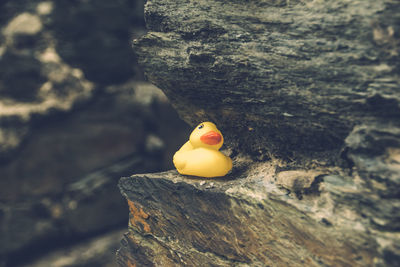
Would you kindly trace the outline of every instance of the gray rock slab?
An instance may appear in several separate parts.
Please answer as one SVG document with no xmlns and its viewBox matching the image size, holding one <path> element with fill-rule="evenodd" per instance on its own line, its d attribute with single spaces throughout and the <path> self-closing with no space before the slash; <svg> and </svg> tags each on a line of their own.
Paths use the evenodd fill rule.
<svg viewBox="0 0 400 267">
<path fill-rule="evenodd" d="M 306 177 L 314 181 L 313 190 L 305 190 L 300 201 L 299 196 L 274 182 L 279 174 L 272 163 L 260 163 L 255 165 L 248 160 L 234 161 L 236 167 L 231 174 L 223 178 L 213 179 L 205 179 L 180 175 L 175 171 L 153 174 L 135 175 L 120 179 L 119 186 L 129 205 L 130 213 L 129 233 L 125 235 L 117 258 L 123 267 L 129 263 L 141 266 L 229 266 L 351 266 L 395 265 L 396 257 L 387 255 L 398 255 L 399 236 L 394 233 L 390 234 L 374 223 L 378 215 L 385 212 L 384 200 L 377 202 L 367 201 L 377 197 L 353 182 L 351 178 L 335 169 L 318 170 L 321 175 L 317 181 L 312 173 L 306 174 L 301 170 L 297 172 L 300 177 Z M 378 209 L 377 213 L 364 214 L 364 210 Z M 393 220 L 399 221 L 392 209 Z M 391 206 L 387 201 L 386 207 Z"/>
<path fill-rule="evenodd" d="M 164 91 L 182 118 L 193 126 L 202 121 L 209 120 L 215 122 L 226 136 L 227 143 L 232 147 L 250 154 L 255 158 L 264 159 L 271 155 L 298 162 L 311 157 L 334 161 L 347 136 L 356 125 L 372 123 L 383 120 L 399 125 L 400 109 L 399 45 L 400 5 L 395 1 L 333 1 L 208 1 L 176 1 L 152 0 L 147 2 L 145 10 L 146 24 L 149 31 L 145 36 L 134 41 L 133 47 L 148 79 Z"/>
</svg>

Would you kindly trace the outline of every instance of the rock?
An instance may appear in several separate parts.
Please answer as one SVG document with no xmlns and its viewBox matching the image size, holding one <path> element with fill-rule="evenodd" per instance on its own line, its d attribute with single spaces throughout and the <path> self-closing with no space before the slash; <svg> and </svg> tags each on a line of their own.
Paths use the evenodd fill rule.
<svg viewBox="0 0 400 267">
<path fill-rule="evenodd" d="M 113 87 L 107 88 L 107 93 L 97 98 L 80 110 L 67 116 L 59 115 L 36 126 L 30 133 L 30 137 L 19 152 L 18 157 L 9 159 L 7 163 L 0 165 L 0 172 L 4 175 L 0 181 L 0 200 L 7 201 L 12 201 L 27 197 L 61 193 L 66 184 L 76 181 L 81 177 L 100 168 L 113 164 L 127 157 L 147 156 L 153 153 L 146 148 L 146 143 L 151 136 L 155 136 L 164 141 L 174 136 L 177 140 L 169 143 L 163 148 L 159 148 L 159 159 L 150 160 L 145 169 L 152 170 L 160 170 L 173 166 L 169 159 L 178 145 L 177 142 L 184 140 L 182 136 L 187 132 L 183 123 L 177 118 L 175 113 L 166 101 L 165 97 L 157 88 L 138 82 L 131 81 L 117 88 Z M 178 134 L 174 134 L 173 129 L 163 130 L 165 122 L 157 123 L 157 118 L 161 116 L 171 124 L 176 126 Z M 153 95 L 149 94 L 144 97 L 136 94 L 136 90 L 140 91 L 142 87 L 153 90 Z M 104 107 L 107 107 L 106 114 Z"/>
<path fill-rule="evenodd" d="M 56 46 L 62 58 L 71 65 L 82 69 L 88 79 L 100 84 L 118 84 L 128 81 L 133 75 L 133 64 L 134 60 L 133 55 L 128 44 L 131 37 L 131 33 L 137 28 L 143 27 L 143 12 L 138 7 L 143 1 L 118 0 L 113 2 L 92 0 L 86 1 L 78 1 L 73 3 L 67 0 L 54 1 L 54 10 L 51 15 L 51 30 L 57 40 Z"/>
<path fill-rule="evenodd" d="M 0 37 L 3 41 L 0 47 L 0 68 L 3 70 L 0 75 L 0 137 L 0 159 L 8 160 L 12 152 L 20 146 L 22 142 L 28 135 L 32 120 L 38 116 L 47 116 L 62 111 L 69 111 L 79 103 L 91 97 L 94 90 L 94 84 L 86 79 L 82 70 L 67 64 L 60 56 L 54 45 L 55 39 L 44 22 L 48 19 L 49 14 L 43 11 L 38 10 L 40 1 L 33 1 L 28 4 L 24 1 L 14 2 L 9 1 L 4 3 L 1 9 L 2 19 Z M 51 13 L 53 2 L 47 2 Z"/>
<path fill-rule="evenodd" d="M 27 199 L 20 199 L 13 203 L 3 202 L 0 209 L 2 215 L 0 219 L 0 233 L 2 237 L 0 248 L 9 265 L 14 265 L 18 263 L 23 263 L 61 245 L 76 239 L 83 239 L 96 233 L 103 233 L 108 230 L 117 228 L 126 221 L 125 205 L 116 188 L 116 177 L 142 165 L 141 159 L 136 157 L 115 164 L 106 168 L 90 174 L 73 183 L 66 184 L 63 193 L 41 195 Z"/>
<path fill-rule="evenodd" d="M 399 212 L 400 205 L 399 182 L 400 177 L 399 158 L 400 100 L 399 89 L 400 48 L 399 44 L 400 4 L 392 1 L 262 1 L 190 1 L 150 0 L 146 2 L 145 15 L 148 34 L 134 41 L 134 49 L 148 79 L 165 92 L 182 118 L 192 126 L 207 119 L 215 122 L 224 134 L 224 138 L 234 160 L 232 173 L 221 179 L 205 179 L 182 176 L 173 171 L 164 173 L 135 175 L 120 180 L 121 193 L 127 198 L 130 212 L 129 233 L 124 237 L 118 256 L 119 265 L 168 266 L 394 266 L 400 265 Z"/>
<path fill-rule="evenodd" d="M 353 1 L 349 3 L 334 1 L 266 1 L 260 0 L 247 2 L 207 1 L 170 1 L 152 0 L 147 2 L 145 12 L 148 33 L 134 42 L 134 49 L 148 79 L 165 92 L 182 118 L 193 126 L 203 120 L 212 120 L 220 127 L 229 146 L 252 155 L 255 159 L 273 155 L 290 161 L 307 162 L 310 157 L 331 161 L 335 161 L 347 135 L 360 123 L 389 120 L 398 125 L 400 97 L 398 93 L 399 80 L 398 71 L 400 66 L 398 38 L 400 6 L 392 1 Z"/>
<path fill-rule="evenodd" d="M 71 246 L 67 248 L 52 252 L 51 254 L 41 258 L 25 266 L 30 267 L 52 266 L 57 267 L 72 267 L 95 266 L 112 267 L 116 266 L 115 257 L 115 252 L 118 247 L 118 238 L 123 234 L 123 230 L 116 230 L 111 232 Z"/>
<path fill-rule="evenodd" d="M 278 174 L 276 180 L 276 184 L 281 186 L 291 191 L 296 193 L 301 198 L 301 193 L 305 190 L 310 190 L 313 184 L 317 184 L 320 182 L 320 178 L 323 173 L 324 172 L 318 171 L 293 170 L 288 171 L 283 171 Z"/>
<path fill-rule="evenodd" d="M 105 1 L 38 1 L 17 0 L 0 2 L 0 222 L 0 265 L 27 264 L 35 258 L 67 244 L 115 229 L 126 221 L 125 204 L 116 186 L 116 178 L 128 175 L 132 172 L 148 172 L 165 170 L 172 167 L 171 157 L 188 133 L 187 126 L 179 119 L 162 92 L 154 86 L 140 80 L 142 74 L 136 73 L 137 65 L 129 44 L 131 38 L 145 31 L 141 6 L 143 1 L 119 1 L 112 3 Z"/>
<path fill-rule="evenodd" d="M 29 135 L 33 126 L 41 119 L 60 113 L 71 112 L 91 99 L 106 86 L 125 83 L 133 78 L 135 65 L 133 55 L 128 44 L 131 37 L 143 31 L 143 15 L 141 7 L 144 1 L 119 1 L 112 3 L 105 1 L 79 1 L 72 3 L 68 1 L 32 1 L 18 0 L 1 2 L 0 39 L 0 116 L 0 160 L 5 161 L 13 157 Z"/>
<path fill-rule="evenodd" d="M 400 231 L 400 160 L 399 156 L 400 148 L 400 128 L 384 123 L 385 124 L 364 125 L 357 126 L 346 139 L 346 143 L 348 147 L 346 156 L 348 160 L 353 167 L 354 172 L 353 176 L 359 180 L 363 188 L 368 191 L 368 195 L 375 195 L 373 199 L 365 199 L 365 203 L 362 211 L 364 215 L 371 219 L 373 224 L 380 229 L 387 231 Z"/>
<path fill-rule="evenodd" d="M 33 258 L 76 238 L 85 238 L 94 234 L 104 232 L 124 224 L 127 217 L 125 210 L 126 206 L 116 186 L 118 178 L 134 172 L 161 171 L 172 167 L 171 159 L 174 152 L 189 132 L 166 101 L 165 96 L 156 88 L 142 82 L 130 82 L 122 86 L 108 87 L 105 94 L 90 104 L 60 121 L 48 121 L 34 130 L 17 157 L 4 165 L 0 165 L 2 176 L 0 180 L 0 234 L 2 238 L 0 244 L 0 250 L 10 263 L 17 259 L 26 259 L 19 256 L 29 254 Z M 140 91 L 144 88 L 149 89 L 145 97 L 135 91 Z M 163 118 L 164 122 L 158 123 L 156 118 Z M 167 124 L 176 127 L 166 129 Z"/>
<path fill-rule="evenodd" d="M 242 170 L 223 178 L 205 180 L 181 176 L 175 171 L 153 174 L 136 175 L 121 179 L 119 184 L 122 194 L 127 198 L 130 209 L 129 233 L 125 235 L 117 257 L 121 266 L 135 265 L 140 266 L 232 266 L 236 265 L 265 266 L 370 266 L 376 264 L 384 264 L 386 242 L 390 242 L 394 248 L 399 241 L 396 235 L 390 236 L 384 231 L 377 230 L 368 219 L 363 217 L 359 209 L 367 198 L 350 183 L 332 185 L 330 180 L 320 183 L 319 187 L 328 188 L 319 194 L 306 194 L 300 202 L 296 196 L 288 194 L 274 183 L 276 172 L 273 163 L 243 164 L 237 162 Z M 348 178 L 338 175 L 341 180 Z M 333 174 L 328 172 L 325 177 Z"/>
</svg>

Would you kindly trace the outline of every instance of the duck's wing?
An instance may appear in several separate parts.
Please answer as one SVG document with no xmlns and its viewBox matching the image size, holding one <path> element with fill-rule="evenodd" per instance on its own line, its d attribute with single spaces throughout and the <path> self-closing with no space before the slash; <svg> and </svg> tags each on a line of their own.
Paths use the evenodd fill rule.
<svg viewBox="0 0 400 267">
<path fill-rule="evenodd" d="M 191 145 L 190 141 L 187 141 L 175 154 L 173 157 L 173 162 L 175 166 L 178 170 L 181 170 L 185 168 L 187 160 L 187 158 L 185 155 L 185 153 L 190 151 L 193 150 L 193 146 Z"/>
<path fill-rule="evenodd" d="M 173 162 L 176 169 L 181 170 L 186 166 L 186 159 L 184 155 L 183 156 L 184 152 L 178 151 L 178 153 L 177 151 L 173 157 Z"/>
</svg>

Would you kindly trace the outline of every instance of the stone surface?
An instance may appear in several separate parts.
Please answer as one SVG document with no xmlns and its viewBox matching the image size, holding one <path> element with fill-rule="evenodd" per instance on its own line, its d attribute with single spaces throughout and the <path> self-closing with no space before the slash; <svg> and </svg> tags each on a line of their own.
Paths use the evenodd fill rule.
<svg viewBox="0 0 400 267">
<path fill-rule="evenodd" d="M 398 189 L 400 180 L 399 150 L 400 146 L 400 75 L 400 3 L 391 0 L 321 1 L 210 1 L 150 0 L 146 2 L 145 15 L 148 34 L 134 41 L 134 49 L 148 79 L 164 91 L 182 118 L 192 126 L 208 119 L 216 123 L 223 133 L 227 147 L 234 160 L 233 172 L 224 178 L 211 180 L 181 176 L 175 172 L 135 175 L 120 180 L 121 193 L 127 198 L 130 213 L 129 232 L 123 239 L 118 255 L 119 265 L 173 266 L 400 266 L 399 227 L 400 193 Z"/>
<path fill-rule="evenodd" d="M 61 56 L 67 62 L 72 65 L 81 68 L 88 79 L 101 84 L 117 84 L 129 80 L 133 75 L 134 61 L 132 52 L 129 46 L 130 39 L 137 29 L 143 27 L 143 11 L 139 5 L 144 3 L 142 0 L 130 1 L 132 0 L 104 1 L 93 0 L 87 1 L 78 1 L 72 2 L 68 0 L 62 0 L 60 1 L 54 1 L 54 12 L 52 12 L 51 23 L 50 27 L 57 40 L 56 46 Z"/>
<path fill-rule="evenodd" d="M 31 131 L 30 136 L 15 158 L 8 159 L 7 164 L 0 164 L 0 172 L 4 175 L 0 181 L 0 201 L 13 201 L 27 197 L 61 193 L 65 184 L 78 180 L 82 176 L 116 162 L 127 157 L 154 157 L 146 164 L 146 169 L 155 171 L 172 167 L 169 158 L 187 133 L 185 126 L 178 118 L 161 91 L 153 86 L 142 82 L 129 82 L 123 85 L 107 87 L 104 94 L 95 98 L 84 107 L 68 115 L 62 115 L 44 120 Z M 158 144 L 159 148 L 154 147 L 154 138 L 161 140 L 162 144 Z M 171 128 L 165 126 L 170 124 Z M 160 117 L 163 121 L 159 122 Z"/>
<path fill-rule="evenodd" d="M 369 201 L 377 196 L 352 181 L 351 177 L 333 168 L 327 168 L 320 174 L 323 178 L 315 189 L 304 193 L 301 202 L 294 192 L 290 192 L 274 183 L 279 173 L 276 168 L 276 162 L 257 163 L 237 158 L 232 175 L 218 179 L 203 179 L 180 176 L 176 171 L 153 174 L 136 175 L 121 179 L 119 185 L 130 206 L 130 216 L 129 231 L 124 238 L 117 257 L 121 266 L 135 265 L 140 266 L 314 266 L 396 266 L 400 236 L 394 233 L 390 234 L 374 221 L 386 203 Z M 375 214 L 364 214 L 367 209 L 376 210 Z M 396 215 L 393 221 L 400 220 Z M 392 216 L 397 213 L 393 209 Z"/>
<path fill-rule="evenodd" d="M 118 178 L 134 172 L 159 171 L 173 167 L 170 159 L 180 143 L 184 141 L 189 132 L 166 101 L 165 96 L 155 87 L 143 82 L 132 82 L 124 85 L 107 87 L 106 94 L 92 102 L 83 109 L 63 117 L 62 121 L 46 121 L 35 129 L 16 158 L 0 166 L 0 234 L 2 238 L 0 244 L 1 256 L 7 258 L 9 262 L 30 259 L 74 239 L 81 239 L 94 234 L 104 232 L 124 224 L 127 219 L 126 206 L 116 186 Z M 163 121 L 157 122 L 160 117 Z"/>
<path fill-rule="evenodd" d="M 125 223 L 127 219 L 126 206 L 116 186 L 117 178 L 128 175 L 133 172 L 148 172 L 164 170 L 173 167 L 169 159 L 188 133 L 187 126 L 179 119 L 162 92 L 151 84 L 142 81 L 130 44 L 132 38 L 144 33 L 143 1 L 71 1 L 9 0 L 0 2 L 0 266 L 24 265 L 43 255 L 68 244 L 111 231 Z"/>
<path fill-rule="evenodd" d="M 45 266 L 60 267 L 78 267 L 93 266 L 114 267 L 116 266 L 115 257 L 115 252 L 118 247 L 118 241 L 120 237 L 124 232 L 124 230 L 117 230 L 91 239 L 80 244 L 71 245 L 68 248 L 59 250 L 52 253 L 31 263 L 23 266 L 30 267 L 41 267 Z"/>
<path fill-rule="evenodd" d="M 147 2 L 145 12 L 148 34 L 134 42 L 134 49 L 148 79 L 164 91 L 182 118 L 193 126 L 204 120 L 213 120 L 226 136 L 227 143 L 232 147 L 262 159 L 268 156 L 278 156 L 287 160 L 300 162 L 305 157 L 306 163 L 310 157 L 333 161 L 343 145 L 343 141 L 356 125 L 385 120 L 389 120 L 399 126 L 399 61 L 400 5 L 395 1 L 375 1 L 371 0 L 345 1 L 326 0 L 322 1 L 277 1 L 257 0 L 244 2 L 238 1 L 174 1 L 152 0 Z"/>
<path fill-rule="evenodd" d="M 0 160 L 6 160 L 10 158 L 29 135 L 31 127 L 38 119 L 62 112 L 68 112 L 88 101 L 105 86 L 125 83 L 134 76 L 135 63 L 129 44 L 131 38 L 143 32 L 143 15 L 142 10 L 143 0 L 131 1 L 123 0 L 110 3 L 106 1 L 35 1 L 19 0 L 15 1 L 1 1 L 0 6 L 0 83 Z"/>
<path fill-rule="evenodd" d="M 23 263 L 63 244 L 82 239 L 97 233 L 102 233 L 115 228 L 126 222 L 125 204 L 116 189 L 117 177 L 133 169 L 140 169 L 143 163 L 141 158 L 133 157 L 92 173 L 76 181 L 65 185 L 62 193 L 47 194 L 34 197 L 20 199 L 13 203 L 3 203 L 0 207 L 2 216 L 0 222 L 0 231 L 2 238 L 0 245 L 0 249 L 6 258 L 9 265 Z"/>
<path fill-rule="evenodd" d="M 1 12 L 2 19 L 1 24 L 0 67 L 2 71 L 0 75 L 0 160 L 7 160 L 12 152 L 20 146 L 29 133 L 32 120 L 38 117 L 71 110 L 78 104 L 90 98 L 95 90 L 95 86 L 91 81 L 87 80 L 82 70 L 66 63 L 54 47 L 55 39 L 46 25 L 50 14 L 36 9 L 41 1 L 19 1 L 15 2 L 6 1 L 2 3 Z M 49 12 L 53 9 L 53 2 L 46 2 L 49 6 Z"/>
</svg>

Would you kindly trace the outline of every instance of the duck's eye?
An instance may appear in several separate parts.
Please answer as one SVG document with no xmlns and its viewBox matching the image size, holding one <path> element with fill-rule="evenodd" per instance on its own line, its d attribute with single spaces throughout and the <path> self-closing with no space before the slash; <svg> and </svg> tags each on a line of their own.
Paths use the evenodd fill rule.
<svg viewBox="0 0 400 267">
<path fill-rule="evenodd" d="M 199 127 L 198 125 L 198 129 L 202 129 L 204 126 L 202 123 Z"/>
</svg>

